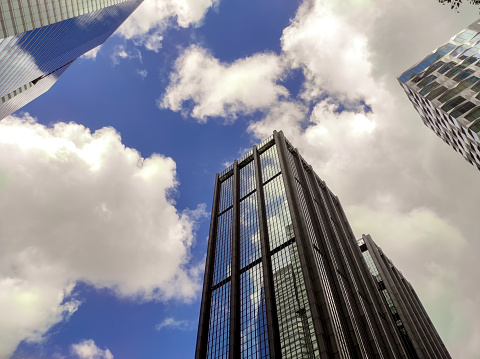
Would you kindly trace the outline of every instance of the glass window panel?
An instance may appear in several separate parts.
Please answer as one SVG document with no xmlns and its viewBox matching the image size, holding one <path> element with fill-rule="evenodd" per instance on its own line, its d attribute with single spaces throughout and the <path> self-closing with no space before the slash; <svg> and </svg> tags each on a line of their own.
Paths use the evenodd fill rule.
<svg viewBox="0 0 480 359">
<path fill-rule="evenodd" d="M 466 68 L 466 65 L 464 64 L 457 66 L 445 74 L 445 76 L 451 78 L 459 73 Z"/>
<path fill-rule="evenodd" d="M 260 160 L 262 172 L 262 179 L 264 183 L 273 177 L 281 171 L 280 166 L 276 144 L 268 149 L 260 155 Z"/>
<path fill-rule="evenodd" d="M 209 328 L 207 348 L 207 359 L 228 359 L 229 355 L 229 340 L 230 318 L 230 282 L 226 283 L 212 292 L 212 293 Z"/>
<path fill-rule="evenodd" d="M 463 45 L 454 50 L 450 55 L 454 57 L 460 54 L 469 48 L 471 46 L 464 44 L 466 45 Z"/>
<path fill-rule="evenodd" d="M 253 160 L 240 169 L 240 197 L 242 198 L 244 197 L 256 188 L 255 175 L 255 169 L 254 162 Z"/>
<path fill-rule="evenodd" d="M 220 213 L 224 211 L 228 208 L 233 205 L 233 174 L 221 183 L 220 196 L 219 213 Z"/>
<path fill-rule="evenodd" d="M 295 236 L 294 233 L 287 200 L 282 176 L 278 176 L 264 186 L 265 201 L 267 220 L 268 233 L 270 249 L 271 251 Z"/>
<path fill-rule="evenodd" d="M 445 92 L 438 100 L 442 103 L 443 103 L 451 99 L 458 94 L 475 83 L 480 79 L 472 75 L 472 77 L 459 83 L 456 87 L 452 89 Z"/>
<path fill-rule="evenodd" d="M 424 87 L 419 93 L 420 95 L 424 96 L 428 94 L 428 93 L 439 85 L 437 82 L 433 82 Z"/>
<path fill-rule="evenodd" d="M 459 96 L 454 98 L 441 107 L 442 110 L 446 112 L 448 112 L 466 100 L 463 97 Z"/>
<path fill-rule="evenodd" d="M 430 75 L 418 83 L 418 85 L 420 88 L 424 88 L 423 87 L 436 79 L 436 76 L 434 75 Z"/>
<path fill-rule="evenodd" d="M 450 70 L 451 69 L 456 65 L 456 62 L 452 61 L 442 66 L 438 71 L 438 73 L 443 74 Z"/>
<path fill-rule="evenodd" d="M 478 123 L 474 123 L 471 127 L 468 128 L 472 131 L 476 133 L 478 133 L 480 130 L 480 122 L 476 122 Z"/>
<path fill-rule="evenodd" d="M 429 95 L 428 93 L 427 99 L 432 100 L 434 99 L 447 90 L 448 89 L 444 86 L 440 86 L 431 91 Z"/>
<path fill-rule="evenodd" d="M 470 69 L 467 69 L 454 78 L 452 79 L 457 82 L 458 82 L 467 78 L 472 74 L 473 74 L 474 71 Z"/>
<path fill-rule="evenodd" d="M 260 359 L 269 358 L 268 341 L 265 300 L 262 263 L 256 265 L 240 275 L 240 310 L 241 314 L 240 318 L 241 334 L 241 359 Z"/>
<path fill-rule="evenodd" d="M 469 101 L 459 106 L 453 111 L 452 111 L 450 115 L 455 118 L 456 118 L 476 107 L 476 105 Z"/>
<path fill-rule="evenodd" d="M 477 32 L 472 30 L 466 30 L 462 32 L 455 37 L 454 41 L 458 42 L 463 43 L 471 39 L 477 34 Z"/>
<path fill-rule="evenodd" d="M 253 262 L 261 257 L 261 249 L 258 216 L 257 195 L 256 191 L 240 202 L 240 264 L 242 268 Z"/>
<path fill-rule="evenodd" d="M 290 359 L 305 358 L 312 359 L 319 357 L 318 348 L 315 337 L 303 276 L 301 270 L 296 243 L 292 244 L 272 255 L 272 263 L 276 305 L 282 353 L 282 358 Z"/>
<path fill-rule="evenodd" d="M 480 108 L 479 108 L 472 111 L 468 114 L 465 117 L 466 120 L 470 122 L 472 122 L 476 120 L 476 119 L 480 117 Z"/>
<path fill-rule="evenodd" d="M 218 218 L 217 237 L 215 255 L 215 260 L 213 282 L 214 286 L 231 275 L 231 254 L 232 232 L 232 208 L 227 211 Z"/>
<path fill-rule="evenodd" d="M 405 83 L 417 74 L 419 74 L 430 66 L 436 61 L 454 49 L 456 45 L 449 43 L 447 43 L 436 51 L 435 53 L 431 55 L 427 58 L 414 67 L 403 74 L 399 79 Z"/>
</svg>

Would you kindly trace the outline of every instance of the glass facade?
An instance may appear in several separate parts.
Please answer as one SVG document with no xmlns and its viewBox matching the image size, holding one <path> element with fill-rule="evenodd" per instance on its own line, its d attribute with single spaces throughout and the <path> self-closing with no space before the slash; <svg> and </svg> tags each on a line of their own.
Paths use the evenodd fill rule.
<svg viewBox="0 0 480 359">
<path fill-rule="evenodd" d="M 399 78 L 399 83 L 403 88 L 425 124 L 473 165 L 480 169 L 480 82 L 480 22 L 476 21 L 419 63 L 406 71 Z"/>
<path fill-rule="evenodd" d="M 362 253 L 346 220 L 338 200 L 279 132 L 273 135 L 218 175 L 205 275 L 205 289 L 202 302 L 196 358 L 260 359 L 277 357 L 315 359 L 322 357 L 341 358 L 391 358 L 410 357 L 404 353 L 416 353 L 417 347 L 407 340 L 410 334 L 402 320 L 394 316 L 395 309 L 393 297 L 398 293 L 379 290 L 372 280 L 371 267 L 362 266 Z M 448 354 L 438 351 L 433 354 L 425 349 L 420 357 L 449 358 Z"/>
<path fill-rule="evenodd" d="M 18 109 L 26 103 L 47 90 L 52 84 L 52 79 L 56 79 L 80 56 L 104 42 L 140 4 L 142 0 L 129 0 L 116 3 L 111 1 L 94 1 L 78 4 L 74 1 L 66 5 L 58 1 L 52 1 L 42 2 L 40 8 L 24 1 L 7 1 L 1 0 L 2 12 L 2 29 L 7 35 L 0 38 L 0 97 L 3 101 L 0 105 L 0 113 L 2 118 Z M 38 27 L 27 21 L 27 17 L 39 18 L 44 15 L 36 15 L 35 11 L 42 13 L 41 7 L 46 7 L 49 14 L 49 24 Z M 9 9 L 13 6 L 21 6 L 18 10 L 13 8 L 13 12 L 18 14 L 16 23 L 7 21 L 6 17 L 10 10 L 4 12 L 5 6 Z M 10 23 L 16 30 L 10 33 Z M 77 12 L 78 16 L 70 17 L 70 15 Z M 14 98 L 22 94 L 21 99 Z M 66 13 L 61 13 L 64 6 Z M 25 23 L 21 27 L 18 23 Z"/>
</svg>

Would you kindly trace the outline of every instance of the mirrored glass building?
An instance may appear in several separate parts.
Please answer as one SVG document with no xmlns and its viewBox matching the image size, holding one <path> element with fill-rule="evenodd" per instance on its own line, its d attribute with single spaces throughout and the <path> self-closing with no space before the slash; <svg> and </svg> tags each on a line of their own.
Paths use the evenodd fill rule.
<svg viewBox="0 0 480 359">
<path fill-rule="evenodd" d="M 431 129 L 441 138 L 458 152 L 473 165 L 480 169 L 480 53 L 480 19 L 479 19 L 438 48 L 418 63 L 407 70 L 398 78 L 399 82 L 422 119 L 425 125 Z"/>
<path fill-rule="evenodd" d="M 0 0 L 0 119 L 14 112 L 26 104 L 47 91 L 78 57 L 103 43 L 126 19 L 140 4 L 141 0 Z"/>
<path fill-rule="evenodd" d="M 382 251 L 368 238 L 357 241 L 346 218 L 340 202 L 284 136 L 282 132 L 274 132 L 273 136 L 264 141 L 216 176 L 211 222 L 195 358 L 263 359 L 268 358 L 450 358 L 445 348 L 413 290 L 397 270 L 383 268 L 392 264 L 384 257 L 381 264 L 373 260 Z M 387 299 L 395 298 L 395 310 Z M 388 286 L 387 297 L 382 290 Z M 380 268 L 375 272 L 374 265 Z"/>
</svg>

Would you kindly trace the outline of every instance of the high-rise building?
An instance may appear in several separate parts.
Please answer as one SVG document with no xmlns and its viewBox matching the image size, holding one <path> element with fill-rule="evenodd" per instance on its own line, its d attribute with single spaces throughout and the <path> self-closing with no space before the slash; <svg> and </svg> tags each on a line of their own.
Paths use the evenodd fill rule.
<svg viewBox="0 0 480 359">
<path fill-rule="evenodd" d="M 405 349 L 411 358 L 444 358 L 449 357 L 448 352 L 433 325 L 411 284 L 404 278 L 402 274 L 385 255 L 372 239 L 370 235 L 364 235 L 358 241 L 364 260 L 377 286 L 384 304 L 388 309 L 387 311 L 395 323 L 395 327 L 402 342 Z"/>
<path fill-rule="evenodd" d="M 477 20 L 434 51 L 422 60 L 399 76 L 398 80 L 426 126 L 433 130 L 436 134 L 457 151 L 461 153 L 470 163 L 480 169 L 480 141 L 479 137 L 480 125 L 480 21 Z"/>
<path fill-rule="evenodd" d="M 26 104 L 47 91 L 73 62 L 80 56 L 101 44 L 112 34 L 139 5 L 143 0 L 67 0 L 10 0 L 0 2 L 0 119 L 14 112 Z"/>
<path fill-rule="evenodd" d="M 216 176 L 210 231 L 195 359 L 230 358 L 254 359 L 273 358 L 450 358 L 420 302 L 409 284 L 367 236 L 358 243 L 351 229 L 338 199 L 279 131 L 275 133 Z M 394 299 L 394 309 L 388 298 Z M 381 258 L 381 263 L 375 261 L 377 256 Z"/>
</svg>

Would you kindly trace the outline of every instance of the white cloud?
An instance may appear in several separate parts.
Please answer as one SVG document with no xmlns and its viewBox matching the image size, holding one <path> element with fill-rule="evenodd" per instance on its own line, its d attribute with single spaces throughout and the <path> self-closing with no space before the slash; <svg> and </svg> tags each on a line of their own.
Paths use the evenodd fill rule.
<svg viewBox="0 0 480 359">
<path fill-rule="evenodd" d="M 137 70 L 137 73 L 143 78 L 141 79 L 145 79 L 146 78 L 148 73 L 146 69 L 142 69 L 144 70 Z"/>
<path fill-rule="evenodd" d="M 84 127 L 73 123 L 57 123 L 51 129 L 39 124 L 26 114 L 24 118 L 8 117 L 0 122 L 0 210 L 3 214 L 0 218 L 0 302 L 3 314 L 0 323 L 0 357 L 8 356 L 21 340 L 38 341 L 49 327 L 72 314 L 80 303 L 70 295 L 76 281 L 84 281 L 99 288 L 108 287 L 119 296 L 139 300 L 193 299 L 199 289 L 200 272 L 196 265 L 189 269 L 189 250 L 194 241 L 195 221 L 205 216 L 205 207 L 179 212 L 172 197 L 178 185 L 175 162 L 170 158 L 155 154 L 148 158 L 142 158 L 136 150 L 124 146 L 118 133 L 112 128 L 103 128 L 93 133 Z"/>
<path fill-rule="evenodd" d="M 189 330 L 193 328 L 192 323 L 186 320 L 176 320 L 173 318 L 170 317 L 166 318 L 160 323 L 155 326 L 155 328 L 158 332 L 164 328 L 174 329 L 181 330 Z"/>
<path fill-rule="evenodd" d="M 113 359 L 114 357 L 108 348 L 104 350 L 97 347 L 92 339 L 88 339 L 76 344 L 72 344 L 71 349 L 73 354 L 80 359 Z"/>
<path fill-rule="evenodd" d="M 129 59 L 133 59 L 138 58 L 140 62 L 141 64 L 142 62 L 142 56 L 141 52 L 137 49 L 136 48 L 131 51 L 127 50 L 126 46 L 124 45 L 119 45 L 114 48 L 114 49 L 111 55 L 112 62 L 116 65 L 122 60 Z"/>
<path fill-rule="evenodd" d="M 163 98 L 159 102 L 159 106 L 176 111 L 181 111 L 197 119 L 201 122 L 206 122 L 208 117 L 220 116 L 234 119 L 238 113 L 250 113 L 256 110 L 265 109 L 280 98 L 288 95 L 286 88 L 277 84 L 277 80 L 281 77 L 284 71 L 280 57 L 270 53 L 259 54 L 243 59 L 238 60 L 231 64 L 221 63 L 205 50 L 193 45 L 186 49 L 182 55 L 176 60 L 174 72 L 170 75 L 170 83 Z M 193 109 L 188 109 L 186 103 L 193 100 Z"/>
<path fill-rule="evenodd" d="M 167 27 L 177 25 L 184 28 L 191 26 L 199 26 L 205 15 L 208 10 L 218 4 L 220 0 L 145 0 L 139 7 L 125 22 L 119 29 L 118 33 L 127 39 L 131 39 L 140 45 L 144 45 L 147 49 L 158 52 L 162 45 L 163 34 Z"/>
<path fill-rule="evenodd" d="M 81 58 L 93 60 L 95 60 L 98 53 L 101 48 L 101 45 L 98 45 L 98 46 L 92 49 L 81 56 Z"/>
</svg>

